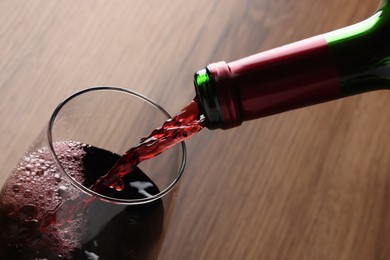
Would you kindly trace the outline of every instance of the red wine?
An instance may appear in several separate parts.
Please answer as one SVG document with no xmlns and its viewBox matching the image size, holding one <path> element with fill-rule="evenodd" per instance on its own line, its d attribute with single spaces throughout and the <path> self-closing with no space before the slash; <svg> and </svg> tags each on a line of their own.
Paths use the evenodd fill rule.
<svg viewBox="0 0 390 260">
<path fill-rule="evenodd" d="M 141 139 L 139 144 L 126 152 L 111 169 L 106 175 L 101 178 L 93 185 L 92 189 L 96 191 L 101 192 L 105 190 L 109 187 L 118 191 L 123 190 L 124 186 L 123 178 L 136 169 L 136 166 L 143 161 L 153 158 L 159 154 L 180 142 L 185 140 L 193 136 L 203 128 L 204 117 L 200 114 L 197 100 L 193 100 L 190 104 L 183 108 L 180 113 L 165 122 L 161 127 L 156 129 L 147 137 Z"/>
<path fill-rule="evenodd" d="M 86 196 L 81 196 L 77 189 L 71 185 L 67 177 L 59 172 L 51 158 L 48 149 L 42 148 L 26 155 L 9 177 L 0 194 L 0 259 L 100 259 L 149 259 L 157 250 L 162 230 L 164 214 L 164 210 L 161 200 L 157 200 L 151 203 L 134 206 L 116 205 Z M 121 156 L 89 145 L 73 142 L 62 142 L 55 145 L 58 157 L 66 171 L 76 180 L 86 186 L 90 186 L 110 169 Z M 138 168 L 134 168 L 132 174 L 123 177 L 124 181 L 124 186 L 121 192 L 114 190 L 105 190 L 105 195 L 124 199 L 145 198 L 145 193 L 155 195 L 160 191 L 149 178 Z M 142 191 L 139 186 L 146 183 Z"/>
</svg>

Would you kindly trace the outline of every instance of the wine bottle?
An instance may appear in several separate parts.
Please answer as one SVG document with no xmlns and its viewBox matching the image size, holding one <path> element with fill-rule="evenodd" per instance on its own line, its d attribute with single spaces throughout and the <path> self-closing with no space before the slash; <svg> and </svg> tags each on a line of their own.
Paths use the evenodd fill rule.
<svg viewBox="0 0 390 260">
<path fill-rule="evenodd" d="M 196 95 L 200 108 L 206 119 L 205 125 L 210 129 L 227 129 L 238 126 L 244 121 L 255 119 L 294 109 L 370 91 L 390 88 L 390 4 L 385 0 L 381 4 L 376 13 L 362 22 L 334 31 L 313 37 L 228 63 L 224 62 L 213 63 L 196 73 L 194 82 Z"/>
</svg>

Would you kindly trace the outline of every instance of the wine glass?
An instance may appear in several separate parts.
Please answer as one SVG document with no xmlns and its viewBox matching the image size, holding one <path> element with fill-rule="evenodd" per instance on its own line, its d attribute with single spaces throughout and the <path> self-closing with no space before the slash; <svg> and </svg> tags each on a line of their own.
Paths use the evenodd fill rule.
<svg viewBox="0 0 390 260">
<path fill-rule="evenodd" d="M 157 259 L 173 211 L 181 177 L 185 167 L 186 151 L 184 141 L 153 159 L 142 163 L 132 173 L 125 177 L 125 189 L 111 196 L 103 195 L 89 189 L 100 176 L 106 174 L 124 152 L 138 143 L 139 139 L 152 131 L 170 117 L 164 109 L 151 100 L 137 93 L 117 87 L 94 87 L 77 92 L 60 103 L 53 113 L 48 125 L 36 139 L 15 168 L 9 175 L 0 193 L 0 259 Z"/>
</svg>

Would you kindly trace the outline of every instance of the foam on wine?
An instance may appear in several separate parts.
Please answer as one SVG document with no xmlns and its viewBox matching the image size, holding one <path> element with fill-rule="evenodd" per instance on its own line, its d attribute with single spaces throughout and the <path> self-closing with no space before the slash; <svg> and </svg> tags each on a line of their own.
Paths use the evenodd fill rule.
<svg viewBox="0 0 390 260">
<path fill-rule="evenodd" d="M 20 163 L 10 175 L 0 194 L 0 259 L 145 259 L 153 252 L 162 231 L 164 210 L 160 201 L 138 206 L 123 206 L 118 212 L 118 205 L 107 203 L 83 194 L 73 186 L 65 175 L 60 172 L 52 159 L 48 148 L 41 148 L 24 156 Z M 59 160 L 65 171 L 73 178 L 83 185 L 88 185 L 107 172 L 119 158 L 119 155 L 88 145 L 76 142 L 67 141 L 55 143 L 54 147 Z M 159 192 L 158 188 L 152 183 L 148 177 L 137 168 L 132 175 L 125 178 L 126 184 L 122 192 L 109 191 L 104 195 L 127 199 L 135 198 L 139 199 Z"/>
<path fill-rule="evenodd" d="M 79 244 L 81 230 L 85 225 L 83 217 L 75 215 L 72 221 L 66 223 L 44 222 L 46 214 L 55 211 L 64 200 L 72 200 L 78 195 L 64 175 L 60 174 L 47 148 L 43 148 L 26 155 L 17 167 L 10 175 L 1 193 L 0 200 L 0 211 L 7 211 L 7 215 L 11 216 L 13 220 L 10 227 L 16 230 L 9 234 L 14 236 L 15 240 L 26 240 L 23 245 L 29 247 L 28 250 L 35 251 L 45 246 L 52 249 L 58 255 L 66 256 L 68 252 L 74 250 Z M 86 145 L 74 142 L 61 142 L 56 144 L 56 148 L 59 153 L 59 158 L 63 164 L 63 167 L 77 180 L 82 182 L 83 178 L 82 171 L 83 173 L 81 160 L 85 154 L 84 149 Z"/>
</svg>

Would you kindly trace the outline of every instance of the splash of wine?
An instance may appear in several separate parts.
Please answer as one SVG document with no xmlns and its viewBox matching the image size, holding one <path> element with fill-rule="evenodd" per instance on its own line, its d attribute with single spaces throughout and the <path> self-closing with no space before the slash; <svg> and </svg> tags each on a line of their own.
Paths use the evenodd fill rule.
<svg viewBox="0 0 390 260">
<path fill-rule="evenodd" d="M 174 117 L 164 122 L 162 126 L 152 131 L 150 135 L 141 139 L 138 145 L 125 152 L 117 162 L 106 175 L 97 180 L 97 181 L 92 187 L 93 190 L 100 192 L 108 187 L 120 191 L 124 188 L 123 177 L 131 173 L 140 162 L 153 158 L 176 144 L 188 139 L 200 131 L 204 125 L 204 116 L 199 113 L 198 103 L 194 100 L 185 107 Z"/>
</svg>

